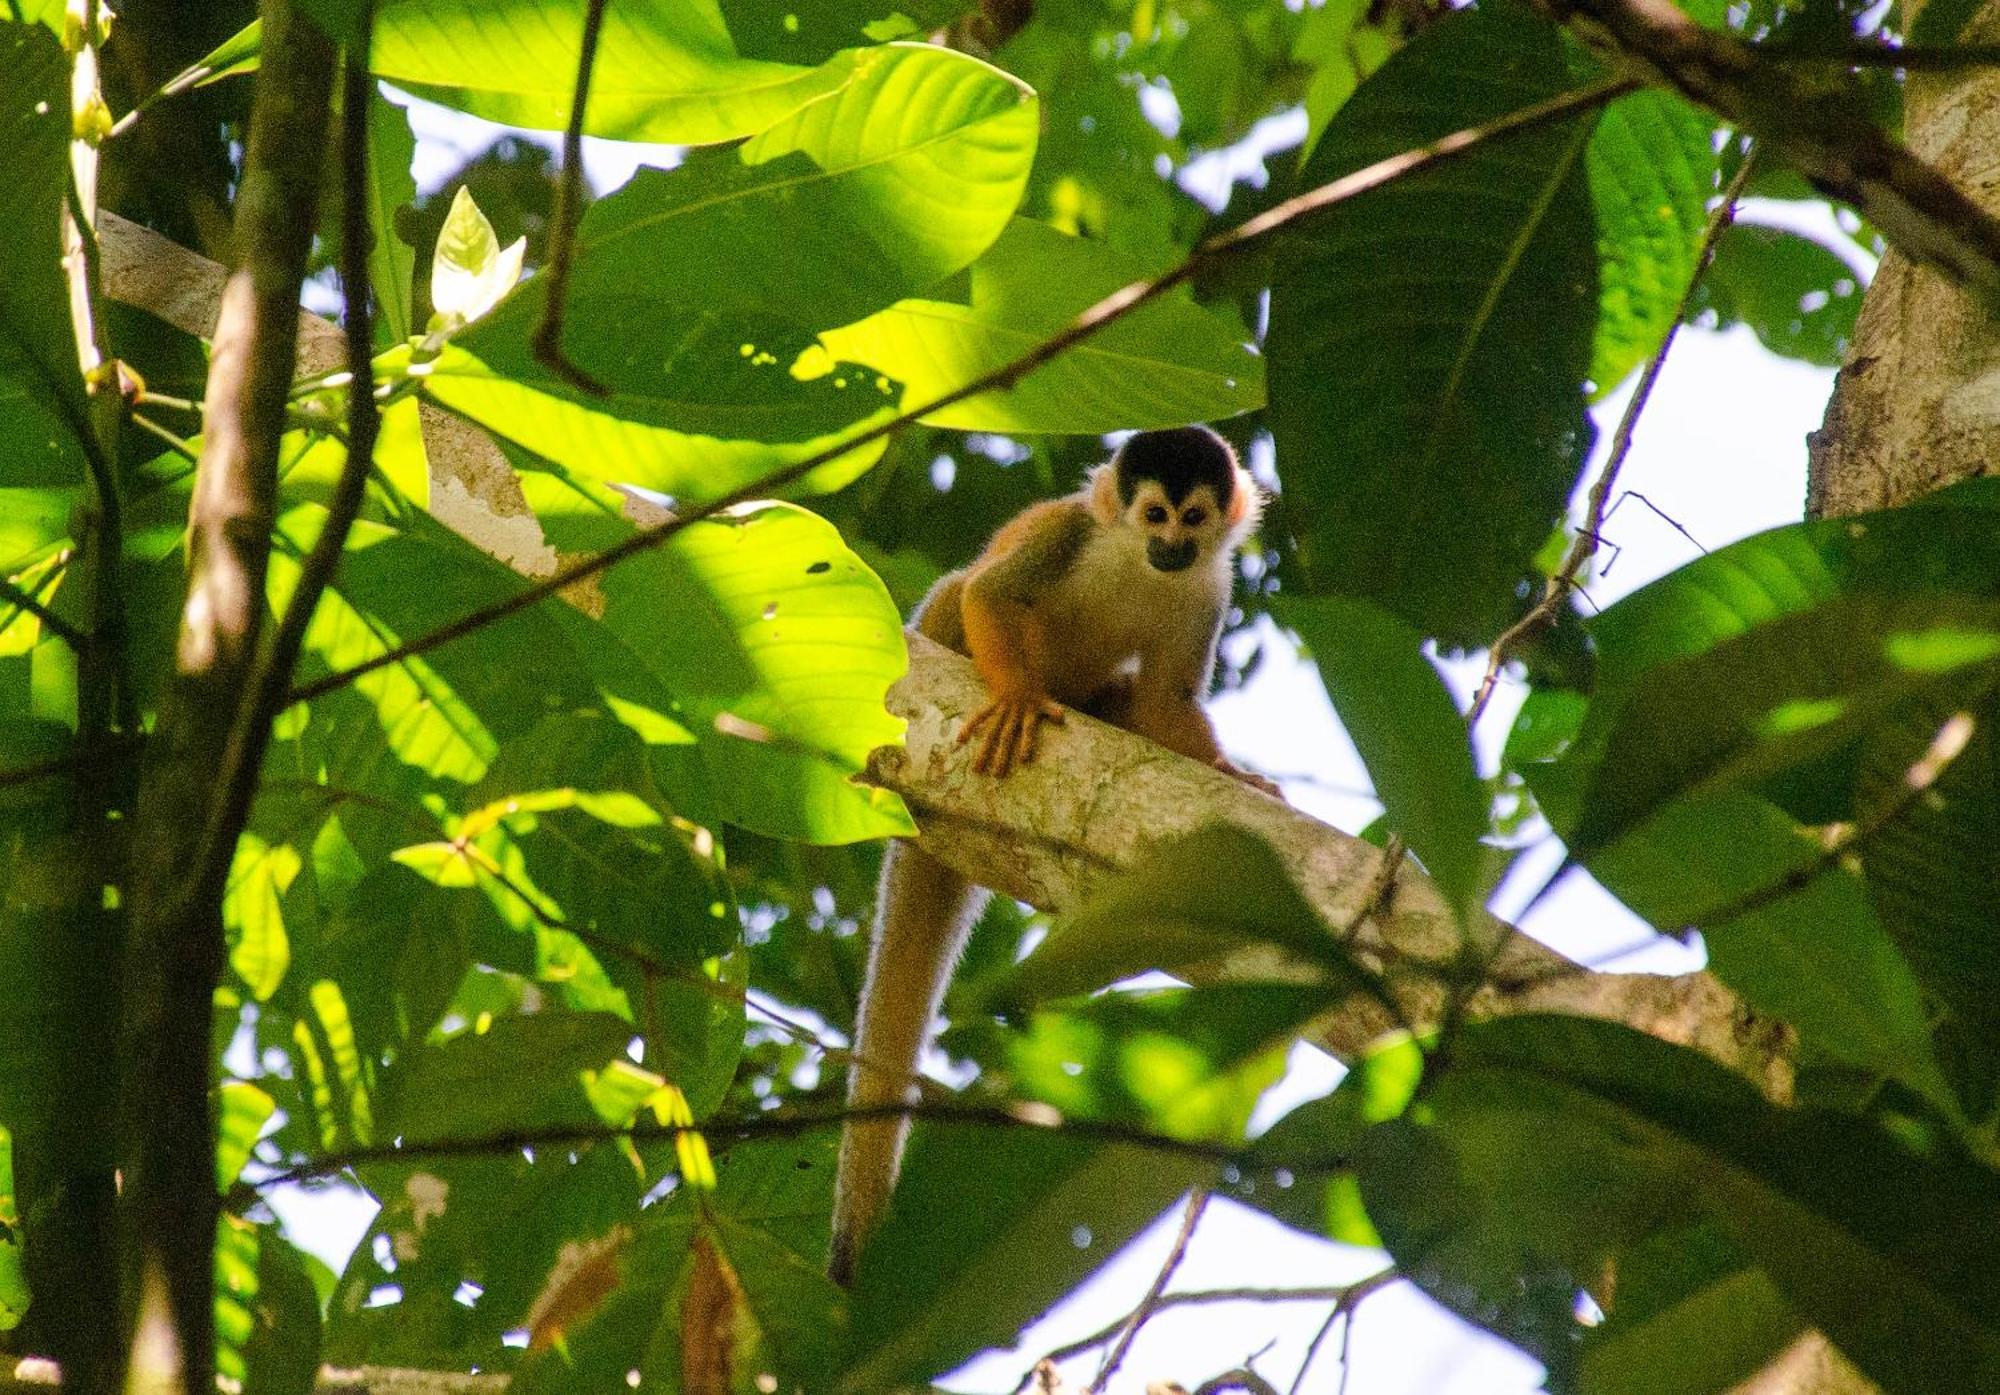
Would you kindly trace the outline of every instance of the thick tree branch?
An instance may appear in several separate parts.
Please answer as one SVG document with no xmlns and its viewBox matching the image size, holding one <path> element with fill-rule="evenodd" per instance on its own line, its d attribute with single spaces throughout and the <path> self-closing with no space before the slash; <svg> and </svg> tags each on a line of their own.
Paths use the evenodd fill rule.
<svg viewBox="0 0 2000 1395">
<path fill-rule="evenodd" d="M 1776 1098 L 1787 1095 L 1790 1077 L 1781 1028 L 1754 1017 L 1706 972 L 1674 976 L 1592 973 L 1486 914 L 1462 931 L 1428 877 L 1405 860 L 1379 914 L 1369 913 L 1382 879 L 1384 853 L 1240 782 L 1135 736 L 1078 715 L 1046 733 L 1038 761 L 999 781 L 973 773 L 955 732 L 987 699 L 971 663 L 912 633 L 910 672 L 890 693 L 890 709 L 909 721 L 904 747 L 876 751 L 869 777 L 904 797 L 919 822 L 925 847 L 942 861 L 1006 894 L 1053 911 L 1075 906 L 1112 867 L 1130 865 L 1156 844 L 1220 819 L 1244 827 L 1269 842 L 1329 926 L 1359 925 L 1355 948 L 1382 972 L 1411 1023 L 1436 1024 L 1445 1004 L 1450 970 L 1470 947 L 1493 956 L 1492 978 L 1471 999 L 1474 1013 L 1567 1012 L 1612 1019 L 1703 1051 L 1755 1079 Z M 1312 1026 L 1311 1038 L 1335 1055 L 1349 1060 L 1396 1023 L 1382 1006 L 1359 998 Z M 1271 959 L 1245 954 L 1216 964 L 1216 977 L 1271 977 L 1287 967 Z"/>
<path fill-rule="evenodd" d="M 1669 0 L 1534 0 L 1544 12 L 1565 23 L 1615 70 L 1676 91 L 1719 115 L 1796 168 L 1826 194 L 1851 205 L 1908 256 L 1927 263 L 1994 303 L 2000 303 L 2000 222 L 1939 172 L 1877 127 L 1851 87 L 1828 88 L 1800 78 L 1786 59 L 1763 52 L 1734 36 L 1703 27 Z"/>
<path fill-rule="evenodd" d="M 123 1182 L 129 1236 L 128 1311 L 136 1315 L 129 1389 L 207 1395 L 214 1388 L 213 1246 L 217 1216 L 210 1103 L 212 1000 L 223 962 L 222 891 L 235 831 L 213 781 L 255 661 L 276 492 L 276 465 L 293 365 L 301 282 L 316 216 L 319 168 L 329 118 L 333 49 L 285 0 L 267 0 L 262 9 L 264 44 L 238 201 L 238 266 L 225 289 L 208 381 L 205 438 L 190 507 L 188 585 L 175 661 L 145 759 L 133 833 L 132 932 L 125 963 L 125 1031 L 122 1047 Z"/>
</svg>

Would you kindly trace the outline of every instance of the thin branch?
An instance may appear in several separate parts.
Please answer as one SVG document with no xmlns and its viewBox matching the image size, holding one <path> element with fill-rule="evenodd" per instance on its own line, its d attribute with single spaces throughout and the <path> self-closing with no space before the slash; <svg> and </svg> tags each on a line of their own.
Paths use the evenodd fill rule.
<svg viewBox="0 0 2000 1395">
<path fill-rule="evenodd" d="M 1154 1312 L 1180 1307 L 1202 1306 L 1234 1302 L 1258 1303 L 1317 1302 L 1337 1303 L 1349 1292 L 1349 1286 L 1317 1286 L 1296 1288 L 1236 1287 L 1184 1291 L 1161 1295 L 1154 1304 Z M 1051 1350 L 1023 1375 L 1015 1388 L 1015 1393 L 1028 1389 L 1044 1366 L 1051 1366 L 1111 1342 L 1128 1325 L 1133 1315 L 1128 1313 L 1093 1333 Z"/>
<path fill-rule="evenodd" d="M 1900 820 L 1926 794 L 1968 745 L 1977 728 L 1972 714 L 1958 711 L 1942 723 L 1917 759 L 1905 769 L 1903 785 L 1894 798 L 1830 843 L 1818 857 L 1774 882 L 1760 887 L 1717 909 L 1692 918 L 1700 926 L 1713 928 L 1722 926 L 1798 892 L 1846 860 L 1861 853 L 1869 843 Z"/>
<path fill-rule="evenodd" d="M 2000 64 L 2000 45 L 1985 43 L 1980 44 L 1896 45 L 1873 40 L 1857 40 L 1830 46 L 1803 47 L 1771 42 L 1752 44 L 1751 49 L 1766 61 L 1797 67 L 1882 68 L 1916 72 L 1958 71 L 1968 68 Z"/>
<path fill-rule="evenodd" d="M 380 424 L 372 365 L 373 337 L 369 266 L 372 236 L 368 220 L 368 110 L 374 87 L 365 61 L 372 42 L 374 0 L 363 0 L 356 21 L 356 38 L 343 66 L 341 222 L 339 269 L 344 295 L 344 327 L 349 376 L 344 460 L 315 543 L 302 563 L 295 587 L 271 641 L 258 657 L 236 714 L 216 777 L 221 791 L 196 867 L 227 866 L 252 803 L 274 719 L 289 704 L 286 694 L 318 602 L 337 573 L 349 534 L 363 504 Z"/>
<path fill-rule="evenodd" d="M 0 599 L 33 616 L 48 630 L 59 637 L 74 651 L 80 653 L 90 644 L 90 638 L 61 616 L 57 614 L 31 592 L 8 579 L 0 576 Z"/>
<path fill-rule="evenodd" d="M 1177 1138 L 1118 1121 L 1066 1117 L 1054 1108 L 1037 1102 L 982 1105 L 915 1101 L 815 1112 L 779 1111 L 735 1118 L 716 1117 L 698 1122 L 692 1129 L 705 1135 L 716 1152 L 745 1140 L 793 1136 L 854 1121 L 900 1118 L 958 1125 L 1039 1130 L 1090 1140 L 1129 1145 L 1165 1154 L 1197 1159 L 1263 1176 L 1275 1167 L 1246 1146 Z M 239 1209 L 262 1191 L 370 1165 L 448 1158 L 497 1156 L 540 1148 L 579 1146 L 628 1139 L 637 1144 L 669 1142 L 690 1128 L 637 1121 L 627 1129 L 565 1126 L 516 1130 L 482 1136 L 363 1147 L 323 1156 L 237 1184 L 230 1194 L 232 1207 Z M 1353 1164 L 1346 1154 L 1284 1163 L 1284 1170 L 1296 1177 L 1325 1177 L 1348 1170 Z"/>
<path fill-rule="evenodd" d="M 1601 82 L 1445 136 L 1426 146 L 1390 157 L 1296 197 L 1201 244 L 1182 263 L 1156 279 L 1130 284 L 1086 309 L 1061 330 L 1002 365 L 837 444 L 817 452 L 572 563 L 505 600 L 476 611 L 384 653 L 295 689 L 291 700 L 303 702 L 345 686 L 368 673 L 430 651 L 526 609 L 601 571 L 660 545 L 688 527 L 796 481 L 825 464 L 949 406 L 987 392 L 1005 388 L 1135 310 L 1287 226 L 1388 183 L 1462 155 L 1486 142 L 1598 108 L 1635 89 L 1636 81 L 1622 78 Z"/>
<path fill-rule="evenodd" d="M 1211 1193 L 1204 1187 L 1196 1187 L 1190 1192 L 1179 1230 L 1160 1268 L 1147 1291 L 1130 1315 L 1116 1342 L 1107 1353 L 1086 1394 L 1105 1391 L 1112 1376 L 1116 1373 L 1141 1329 L 1159 1308 L 1161 1297 L 1168 1283 L 1183 1261 L 1196 1229 L 1208 1205 Z"/>
<path fill-rule="evenodd" d="M 128 413 L 129 419 L 137 426 L 158 438 L 172 451 L 192 463 L 199 464 L 199 455 L 192 443 L 144 414 L 135 410 Z"/>
<path fill-rule="evenodd" d="M 1498 636 L 1491 647 L 1486 669 L 1467 715 L 1468 725 L 1476 724 L 1489 703 L 1500 674 L 1514 647 L 1528 636 L 1554 622 L 1600 542 L 1609 499 L 1629 452 L 1639 420 L 1644 412 L 1700 282 L 1713 259 L 1721 237 L 1733 221 L 1737 204 L 1757 164 L 1755 150 L 1746 155 L 1705 226 L 1693 269 L 1660 344 L 1643 369 L 1616 429 L 1604 465 L 1589 492 L 1585 520 L 1557 573 L 1550 578 L 1538 603 Z"/>
<path fill-rule="evenodd" d="M 577 74 L 563 144 L 563 167 L 550 236 L 548 263 L 544 274 L 547 284 L 541 317 L 531 335 L 531 347 L 536 359 L 565 381 L 594 397 L 608 397 L 611 391 L 565 356 L 562 345 L 569 277 L 575 255 L 575 234 L 580 220 L 584 186 L 581 141 L 593 71 L 608 0 L 590 0 L 585 14 Z"/>
<path fill-rule="evenodd" d="M 1299 1395 L 1317 1352 L 1334 1325 L 1345 1317 L 1347 1325 L 1343 1330 L 1342 1353 L 1342 1381 L 1344 1385 L 1348 1370 L 1347 1349 L 1355 1311 L 1364 1298 L 1402 1277 L 1397 1269 L 1390 1267 L 1348 1286 L 1338 1297 L 1327 1318 L 1310 1342 L 1287 1395 Z"/>
</svg>

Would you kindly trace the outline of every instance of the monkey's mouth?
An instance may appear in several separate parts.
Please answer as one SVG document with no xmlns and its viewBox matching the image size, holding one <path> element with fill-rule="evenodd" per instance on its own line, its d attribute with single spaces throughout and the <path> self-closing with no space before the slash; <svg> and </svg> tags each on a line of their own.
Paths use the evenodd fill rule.
<svg viewBox="0 0 2000 1395">
<path fill-rule="evenodd" d="M 1148 560 L 1155 569 L 1165 572 L 1175 572 L 1186 569 L 1194 562 L 1198 551 L 1198 544 L 1193 538 L 1173 545 L 1157 538 L 1148 539 Z"/>
</svg>

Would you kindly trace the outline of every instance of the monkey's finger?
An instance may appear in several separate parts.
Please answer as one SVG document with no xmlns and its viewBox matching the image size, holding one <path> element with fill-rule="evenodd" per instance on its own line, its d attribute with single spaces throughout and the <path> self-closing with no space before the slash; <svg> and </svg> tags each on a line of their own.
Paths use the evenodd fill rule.
<svg viewBox="0 0 2000 1395">
<path fill-rule="evenodd" d="M 957 736 L 957 744 L 963 745 L 984 726 L 995 717 L 998 707 L 998 703 L 989 703 L 966 722 Z"/>
<path fill-rule="evenodd" d="M 1021 748 L 1018 754 L 1018 762 L 1024 765 L 1033 761 L 1038 751 L 1040 726 L 1043 721 L 1060 722 L 1059 717 L 1051 717 L 1046 709 L 1054 704 L 1045 703 L 1042 711 L 1030 713 L 1024 722 L 1021 737 Z"/>
<path fill-rule="evenodd" d="M 1003 778 L 1010 774 L 1018 763 L 1023 729 L 1029 719 L 1027 710 L 1016 707 L 1009 711 L 999 746 L 994 772 L 995 778 Z"/>
<path fill-rule="evenodd" d="M 1066 709 L 1059 703 L 1052 699 L 1041 699 L 1040 708 L 1041 717 L 1057 725 L 1063 725 L 1066 717 Z"/>
<path fill-rule="evenodd" d="M 1004 768 L 995 769 L 1003 750 L 1008 731 L 1009 715 L 1004 709 L 996 709 L 996 719 L 986 730 L 979 753 L 974 763 L 974 773 L 1004 775 Z"/>
</svg>

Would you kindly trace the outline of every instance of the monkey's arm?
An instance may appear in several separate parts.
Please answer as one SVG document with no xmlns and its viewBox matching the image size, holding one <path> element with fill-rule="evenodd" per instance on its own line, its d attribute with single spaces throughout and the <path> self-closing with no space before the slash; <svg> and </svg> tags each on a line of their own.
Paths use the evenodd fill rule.
<svg viewBox="0 0 2000 1395">
<path fill-rule="evenodd" d="M 1283 797 L 1276 783 L 1236 766 L 1223 755 L 1202 701 L 1211 681 L 1221 627 L 1221 611 L 1219 605 L 1164 632 L 1142 656 L 1128 711 L 1121 724 L 1172 750 L 1220 770 L 1273 795 Z"/>
<path fill-rule="evenodd" d="M 967 647 L 993 699 L 967 722 L 958 737 L 962 744 L 983 729 L 986 734 L 972 768 L 1002 778 L 1016 765 L 1033 760 L 1040 721 L 1062 723 L 1063 711 L 1049 693 L 1050 641 L 1045 616 L 1037 607 L 1068 578 L 1095 524 L 1081 501 L 1067 498 L 1030 508 L 1003 529 L 968 573 L 960 604 Z"/>
</svg>

